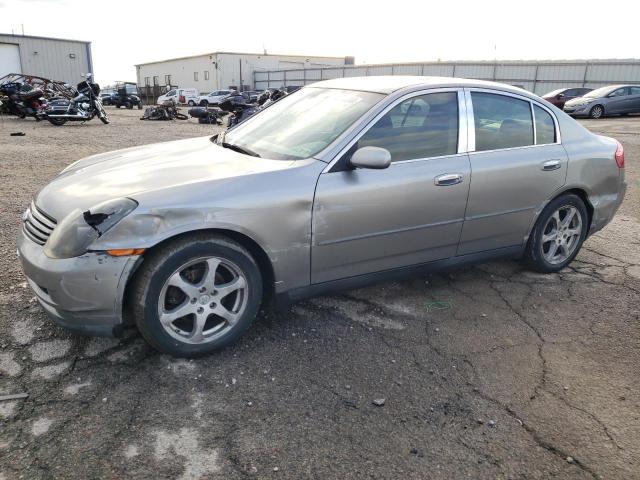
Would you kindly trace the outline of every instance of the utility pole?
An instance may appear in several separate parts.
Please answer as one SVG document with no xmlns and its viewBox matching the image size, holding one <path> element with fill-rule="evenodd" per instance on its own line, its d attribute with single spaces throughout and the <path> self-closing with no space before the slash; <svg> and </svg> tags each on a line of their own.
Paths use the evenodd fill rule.
<svg viewBox="0 0 640 480">
<path fill-rule="evenodd" d="M 240 79 L 239 92 L 242 92 L 243 90 L 242 71 L 242 60 L 240 57 L 239 62 L 239 75 Z"/>
</svg>

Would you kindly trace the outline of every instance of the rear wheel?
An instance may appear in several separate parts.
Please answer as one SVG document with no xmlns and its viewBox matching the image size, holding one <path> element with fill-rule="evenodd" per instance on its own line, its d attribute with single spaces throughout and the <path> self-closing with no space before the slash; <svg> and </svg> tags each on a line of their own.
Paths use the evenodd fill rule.
<svg viewBox="0 0 640 480">
<path fill-rule="evenodd" d="M 589 117 L 593 119 L 597 119 L 602 117 L 604 113 L 604 108 L 600 105 L 594 105 L 596 106 L 592 107 L 589 113 Z"/>
<path fill-rule="evenodd" d="M 127 101 L 125 104 L 125 106 L 127 109 L 131 109 L 133 108 L 133 104 L 131 102 Z"/>
<path fill-rule="evenodd" d="M 208 107 L 209 104 L 208 101 L 204 100 L 200 102 L 200 106 L 207 107 Z"/>
<path fill-rule="evenodd" d="M 223 237 L 200 234 L 173 241 L 158 251 L 152 253 L 146 258 L 132 285 L 133 309 L 138 327 L 145 339 L 155 348 L 163 352 L 180 357 L 197 357 L 220 349 L 234 342 L 246 331 L 258 312 L 262 294 L 262 279 L 258 266 L 250 253 L 237 243 Z"/>
<path fill-rule="evenodd" d="M 195 106 L 195 102 L 192 100 L 191 99 L 188 103 L 188 105 L 192 107 Z"/>
<path fill-rule="evenodd" d="M 49 116 L 47 118 L 50 123 L 56 126 L 60 126 L 64 125 L 67 121 L 67 119 L 62 118 L 58 118 Z"/>
<path fill-rule="evenodd" d="M 550 273 L 560 271 L 572 261 L 578 253 L 586 237 L 588 230 L 588 212 L 582 199 L 575 194 L 565 194 L 551 201 L 541 213 L 531 233 L 525 254 L 525 260 L 532 269 L 544 273 Z"/>
</svg>

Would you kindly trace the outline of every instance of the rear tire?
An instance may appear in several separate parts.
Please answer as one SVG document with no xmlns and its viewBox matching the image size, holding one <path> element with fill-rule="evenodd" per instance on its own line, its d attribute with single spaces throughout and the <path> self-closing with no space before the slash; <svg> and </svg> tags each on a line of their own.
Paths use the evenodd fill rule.
<svg viewBox="0 0 640 480">
<path fill-rule="evenodd" d="M 526 249 L 524 259 L 526 263 L 531 269 L 543 273 L 551 273 L 560 271 L 568 265 L 578 254 L 585 239 L 589 228 L 588 215 L 587 209 L 582 199 L 574 194 L 564 194 L 551 201 L 542 211 L 530 235 Z"/>
<path fill-rule="evenodd" d="M 209 105 L 208 101 L 204 100 L 200 102 L 200 106 L 202 106 L 208 108 Z"/>
<path fill-rule="evenodd" d="M 598 119 L 604 116 L 604 107 L 600 105 L 594 105 L 596 106 L 592 107 L 589 113 L 589 118 L 596 119 Z"/>
<path fill-rule="evenodd" d="M 234 343 L 246 331 L 257 314 L 261 303 L 263 284 L 259 268 L 250 253 L 239 244 L 225 237 L 206 234 L 196 234 L 174 240 L 147 255 L 130 287 L 132 310 L 139 330 L 148 343 L 158 350 L 174 356 L 192 358 L 206 355 Z"/>
<path fill-rule="evenodd" d="M 66 119 L 51 117 L 47 117 L 48 121 L 52 124 L 56 126 L 60 126 L 64 125 L 67 121 Z"/>
<path fill-rule="evenodd" d="M 133 104 L 130 102 L 126 102 L 125 105 L 126 108 L 129 109 L 133 109 Z"/>
<path fill-rule="evenodd" d="M 188 105 L 192 107 L 195 106 L 195 102 L 192 100 L 191 99 L 188 103 Z"/>
</svg>

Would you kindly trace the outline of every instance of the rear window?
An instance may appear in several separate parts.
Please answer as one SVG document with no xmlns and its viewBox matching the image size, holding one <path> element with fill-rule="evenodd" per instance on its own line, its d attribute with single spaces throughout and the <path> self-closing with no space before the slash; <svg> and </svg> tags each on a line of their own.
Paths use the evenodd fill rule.
<svg viewBox="0 0 640 480">
<path fill-rule="evenodd" d="M 484 151 L 534 145 L 533 124 L 529 102 L 512 97 L 496 94 L 477 92 L 471 93 L 475 126 L 476 151 Z"/>
</svg>

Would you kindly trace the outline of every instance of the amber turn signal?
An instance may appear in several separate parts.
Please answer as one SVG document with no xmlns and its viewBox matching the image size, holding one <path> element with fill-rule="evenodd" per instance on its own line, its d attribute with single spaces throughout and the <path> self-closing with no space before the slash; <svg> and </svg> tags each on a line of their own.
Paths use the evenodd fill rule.
<svg viewBox="0 0 640 480">
<path fill-rule="evenodd" d="M 130 248 L 128 249 L 113 249 L 105 251 L 110 255 L 116 257 L 125 256 L 140 255 L 144 253 L 145 249 L 143 248 Z"/>
</svg>

